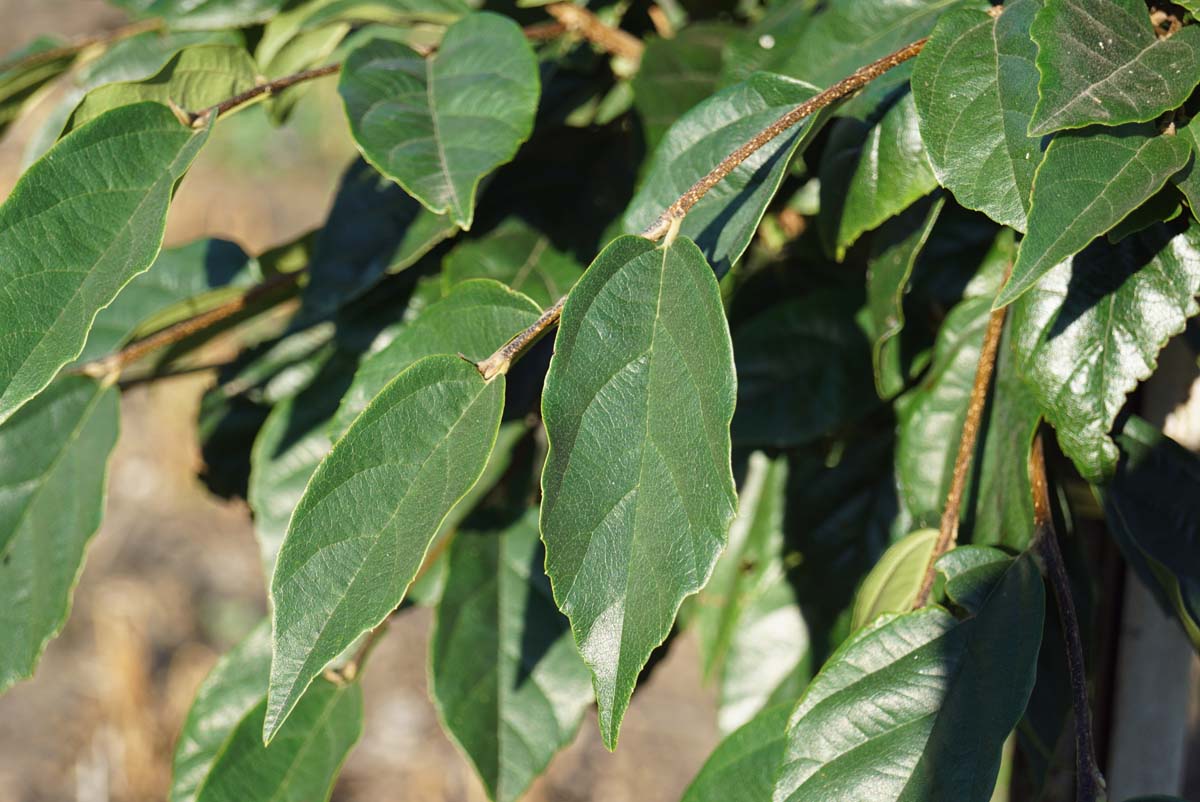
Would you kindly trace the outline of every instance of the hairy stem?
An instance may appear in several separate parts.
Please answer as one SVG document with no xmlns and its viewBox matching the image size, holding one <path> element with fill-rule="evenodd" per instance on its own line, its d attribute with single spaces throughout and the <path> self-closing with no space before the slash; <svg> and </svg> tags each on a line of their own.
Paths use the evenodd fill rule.
<svg viewBox="0 0 1200 802">
<path fill-rule="evenodd" d="M 639 61 L 644 50 L 644 45 L 638 38 L 620 29 L 608 25 L 599 19 L 595 14 L 583 7 L 570 2 L 560 2 L 547 5 L 544 9 L 566 28 L 568 32 L 576 33 L 608 53 L 634 61 Z"/>
<path fill-rule="evenodd" d="M 72 371 L 97 378 L 110 378 L 119 375 L 124 368 L 157 350 L 171 346 L 220 323 L 247 309 L 253 303 L 275 292 L 293 287 L 297 284 L 302 272 L 295 272 L 276 276 L 209 310 L 169 326 L 142 339 L 136 341 L 107 356 L 84 364 Z"/>
<path fill-rule="evenodd" d="M 921 587 L 914 605 L 914 609 L 922 607 L 927 603 L 934 583 L 936 561 L 956 544 L 966 483 L 976 449 L 980 426 L 994 372 L 1007 307 L 991 312 L 982 346 L 954 465 L 951 484 L 940 523 L 939 534 L 927 565 Z"/>
<path fill-rule="evenodd" d="M 674 202 L 640 236 L 652 240 L 659 240 L 678 228 L 686 213 L 711 189 L 756 151 L 808 116 L 852 94 L 893 68 L 916 56 L 928 39 L 920 39 L 862 68 L 807 101 L 796 106 L 729 155 Z M 558 323 L 566 299 L 564 295 L 533 324 L 477 365 L 482 376 L 488 380 L 507 372 L 512 363 L 547 331 Z"/>
<path fill-rule="evenodd" d="M 1035 438 L 1029 461 L 1029 473 L 1033 496 L 1035 529 L 1033 546 L 1043 561 L 1043 568 L 1053 590 L 1064 638 L 1074 713 L 1076 764 L 1076 802 L 1097 802 L 1104 798 L 1105 781 L 1098 765 L 1093 735 L 1081 633 L 1069 579 L 1057 540 L 1050 503 L 1042 439 L 1040 434 Z"/>
<path fill-rule="evenodd" d="M 164 26 L 162 20 L 153 19 L 134 23 L 103 33 L 85 36 L 60 47 L 53 48 L 21 57 L 0 62 L 0 73 L 15 69 L 22 69 L 57 60 L 61 58 L 73 56 L 88 47 L 101 44 L 110 44 L 145 32 L 161 30 Z"/>
</svg>

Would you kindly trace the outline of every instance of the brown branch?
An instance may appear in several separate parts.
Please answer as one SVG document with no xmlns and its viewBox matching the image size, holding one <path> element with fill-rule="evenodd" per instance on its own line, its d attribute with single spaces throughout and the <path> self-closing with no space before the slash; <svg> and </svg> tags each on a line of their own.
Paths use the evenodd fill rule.
<svg viewBox="0 0 1200 802">
<path fill-rule="evenodd" d="M 89 35 L 62 46 L 15 58 L 0 62 L 0 73 L 15 69 L 22 69 L 76 55 L 85 48 L 100 44 L 111 44 L 144 32 L 161 30 L 164 26 L 162 20 L 143 20 L 105 33 Z"/>
<path fill-rule="evenodd" d="M 86 363 L 76 368 L 71 372 L 103 379 L 118 376 L 125 367 L 160 349 L 173 345 L 228 319 L 248 308 L 251 304 L 276 291 L 296 286 L 303 271 L 297 271 L 276 276 L 209 310 L 169 326 L 142 339 L 138 340 L 107 356 Z"/>
<path fill-rule="evenodd" d="M 919 54 L 928 39 L 920 39 L 858 70 L 812 98 L 794 107 L 728 156 L 666 209 L 640 236 L 656 241 L 667 234 L 673 222 L 680 221 L 702 197 L 755 152 L 808 116 L 856 92 L 878 77 Z"/>
<path fill-rule="evenodd" d="M 1044 572 L 1052 587 L 1064 638 L 1074 713 L 1076 764 L 1076 802 L 1096 802 L 1104 798 L 1106 784 L 1097 762 L 1092 727 L 1081 633 L 1069 579 L 1058 543 L 1051 510 L 1042 439 L 1040 434 L 1035 438 L 1029 461 L 1029 473 L 1033 498 L 1035 528 L 1033 546 L 1042 559 Z"/>
<path fill-rule="evenodd" d="M 306 70 L 258 85 L 201 111 L 185 111 L 186 118 L 185 122 L 193 127 L 201 127 L 213 114 L 218 118 L 247 104 L 261 97 L 276 94 L 298 84 L 338 73 L 343 65 L 336 63 L 320 67 Z"/>
<path fill-rule="evenodd" d="M 993 376 L 1007 307 L 991 311 L 982 346 L 966 414 L 962 428 L 949 491 L 940 524 L 939 534 L 927 565 L 921 587 L 913 609 L 923 607 L 928 601 L 936 577 L 935 562 L 956 544 L 961 513 L 961 508 L 967 480 L 975 451 L 981 422 Z"/>
<path fill-rule="evenodd" d="M 585 8 L 569 2 L 561 2 L 548 5 L 544 9 L 565 27 L 567 31 L 578 34 L 607 53 L 634 61 L 639 61 L 644 49 L 643 43 L 636 37 L 620 29 L 606 24 L 593 13 Z"/>
<path fill-rule="evenodd" d="M 666 209 L 652 225 L 639 235 L 655 241 L 668 234 L 674 225 L 676 231 L 684 216 L 704 195 L 757 150 L 809 115 L 857 91 L 871 81 L 918 54 L 927 40 L 921 39 L 860 69 L 809 100 L 796 106 L 732 153 Z M 565 295 L 529 327 L 517 335 L 486 359 L 475 365 L 486 380 L 506 373 L 513 362 L 548 330 L 558 324 L 566 299 Z M 547 10 L 568 4 L 553 4 Z"/>
</svg>

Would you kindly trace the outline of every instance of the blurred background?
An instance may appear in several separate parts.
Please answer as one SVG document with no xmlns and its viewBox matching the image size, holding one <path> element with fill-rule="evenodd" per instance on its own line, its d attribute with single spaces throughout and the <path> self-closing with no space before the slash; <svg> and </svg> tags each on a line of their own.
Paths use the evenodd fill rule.
<svg viewBox="0 0 1200 802">
<path fill-rule="evenodd" d="M 194 429 L 199 399 L 212 377 L 203 375 L 138 387 L 122 394 L 122 435 L 112 463 L 107 514 L 90 548 L 67 627 L 50 644 L 35 677 L 0 696 L 0 802 L 128 802 L 165 799 L 175 739 L 197 687 L 215 661 L 265 614 L 265 588 L 247 506 L 212 498 L 196 478 L 200 462 Z M 354 155 L 333 82 L 324 80 L 306 98 L 285 129 L 272 129 L 260 105 L 223 121 L 181 187 L 170 213 L 166 246 L 211 236 L 235 240 L 251 255 L 288 240 L 324 221 L 340 175 Z M 687 637 L 676 640 L 662 668 L 640 687 L 622 730 L 620 750 L 610 755 L 601 744 L 594 715 L 585 720 L 574 746 L 560 755 L 527 797 L 532 802 L 657 802 L 677 799 L 718 739 L 711 691 L 701 685 L 694 644 Z M 412 609 L 396 618 L 365 676 L 366 717 L 364 737 L 351 755 L 333 795 L 334 800 L 406 800 L 464 802 L 487 799 L 473 772 L 441 730 L 426 692 L 426 655 L 431 616 L 425 609 Z M 0 54 L 11 52 L 41 33 L 69 37 L 112 29 L 125 19 L 101 0 L 0 0 Z M 53 100 L 46 96 L 0 143 L 0 198 L 5 198 L 21 172 L 22 152 Z"/>
</svg>

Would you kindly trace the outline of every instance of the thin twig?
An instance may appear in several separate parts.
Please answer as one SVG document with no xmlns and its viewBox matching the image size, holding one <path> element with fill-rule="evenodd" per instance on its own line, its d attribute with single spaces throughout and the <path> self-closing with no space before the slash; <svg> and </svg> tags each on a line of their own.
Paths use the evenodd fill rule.
<svg viewBox="0 0 1200 802">
<path fill-rule="evenodd" d="M 966 414 L 962 428 L 949 491 L 940 524 L 939 534 L 927 565 L 921 587 L 914 605 L 914 609 L 926 606 L 936 577 L 935 564 L 939 558 L 956 545 L 961 514 L 961 508 L 967 480 L 975 451 L 981 422 L 993 376 L 1007 307 L 991 311 L 982 346 Z"/>
<path fill-rule="evenodd" d="M 644 44 L 636 37 L 623 30 L 606 24 L 593 13 L 582 6 L 569 2 L 561 2 L 548 5 L 544 9 L 565 27 L 568 32 L 576 33 L 606 52 L 635 62 L 639 61 L 644 50 Z"/>
<path fill-rule="evenodd" d="M 656 241 L 678 228 L 685 215 L 704 195 L 757 150 L 809 115 L 857 91 L 871 81 L 918 54 L 927 40 L 921 39 L 860 69 L 809 100 L 795 107 L 725 158 L 719 165 L 698 181 L 664 211 L 651 226 L 641 233 L 642 237 Z M 548 330 L 557 324 L 566 300 L 565 296 L 560 299 L 529 327 L 517 335 L 486 359 L 475 364 L 486 381 L 506 373 L 513 362 L 517 359 Z"/>
<path fill-rule="evenodd" d="M 702 197 L 755 152 L 808 116 L 856 92 L 878 77 L 919 54 L 928 39 L 920 39 L 858 70 L 812 98 L 794 107 L 728 156 L 666 209 L 641 235 L 652 240 L 658 240 L 667 234 L 673 221 L 681 220 Z"/>
<path fill-rule="evenodd" d="M 180 342 L 241 312 L 258 300 L 276 291 L 297 285 L 301 271 L 276 276 L 209 310 L 169 326 L 142 339 L 138 340 L 107 356 L 83 364 L 71 372 L 98 378 L 107 378 L 119 375 L 122 369 L 155 351 Z"/>
<path fill-rule="evenodd" d="M 338 73 L 343 65 L 337 63 L 306 70 L 258 85 L 203 110 L 187 113 L 187 121 L 193 128 L 204 124 L 212 114 L 218 118 L 265 95 L 273 95 L 298 84 Z"/>
<path fill-rule="evenodd" d="M 121 27 L 105 33 L 88 35 L 62 46 L 53 48 L 0 62 L 0 72 L 26 68 L 68 57 L 74 56 L 84 49 L 99 44 L 110 44 L 141 33 L 160 30 L 164 27 L 163 20 L 154 19 L 142 21 Z"/>
<path fill-rule="evenodd" d="M 1046 575 L 1050 582 L 1056 602 L 1064 638 L 1074 713 L 1076 764 L 1076 802 L 1095 802 L 1103 798 L 1106 784 L 1098 765 L 1093 737 L 1082 639 L 1069 579 L 1058 543 L 1051 510 L 1041 434 L 1035 438 L 1029 461 L 1029 473 L 1033 498 L 1035 531 L 1033 545 L 1042 559 Z"/>
</svg>

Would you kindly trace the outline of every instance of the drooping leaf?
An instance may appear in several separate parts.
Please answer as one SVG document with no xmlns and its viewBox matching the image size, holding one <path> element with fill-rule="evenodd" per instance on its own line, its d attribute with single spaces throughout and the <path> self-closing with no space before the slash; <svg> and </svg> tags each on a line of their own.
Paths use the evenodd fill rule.
<svg viewBox="0 0 1200 802">
<path fill-rule="evenodd" d="M 539 95 L 537 60 L 519 27 L 509 19 L 487 12 L 469 15 L 449 28 L 437 52 L 425 59 L 404 44 L 380 39 L 369 41 L 349 56 L 339 86 L 355 140 L 366 158 L 433 212 L 446 214 L 462 229 L 470 229 L 474 214 L 475 196 L 480 179 L 511 159 L 531 133 Z"/>
<path fill-rule="evenodd" d="M 152 101 L 166 105 L 172 103 L 184 110 L 198 112 L 254 87 L 258 70 L 253 60 L 243 47 L 214 44 L 188 47 L 173 56 L 158 73 L 144 80 L 106 84 L 89 92 L 74 110 L 64 129 L 64 134 L 115 108 L 144 101 Z"/>
<path fill-rule="evenodd" d="M 151 102 L 119 108 L 74 131 L 24 174 L 0 210 L 0 315 L 8 335 L 0 341 L 0 423 L 48 384 L 61 367 L 79 355 L 98 311 L 108 305 L 128 281 L 149 267 L 161 247 L 167 207 L 175 186 L 208 136 L 211 126 L 196 131 L 181 125 L 169 109 Z M 86 236 L 79 229 L 80 221 L 87 221 Z"/>
<path fill-rule="evenodd" d="M 781 704 L 762 711 L 754 719 L 724 738 L 705 763 L 684 794 L 682 802 L 761 802 L 770 798 L 776 769 L 785 752 L 787 724 L 791 705 Z"/>
<path fill-rule="evenodd" d="M 1115 246 L 1100 242 L 1047 273 L 1013 308 L 1014 346 L 1019 354 L 1021 371 L 1049 423 L 1054 426 L 1060 445 L 1086 479 L 1097 483 L 1113 473 L 1119 455 L 1109 433 L 1127 395 L 1153 371 L 1159 351 L 1171 337 L 1183 330 L 1187 318 L 1198 312 L 1195 296 L 1200 289 L 1200 231 L 1192 224 L 1179 233 L 1179 227 L 1158 226 L 1129 237 Z"/>
<path fill-rule="evenodd" d="M 1038 74 L 1034 61 L 1038 50 L 1029 37 L 1029 27 L 1043 0 L 1018 0 L 1006 3 L 999 17 L 975 9 L 962 9 L 943 16 L 913 69 L 912 88 L 926 152 L 939 182 L 950 190 L 961 205 L 981 211 L 1000 223 L 1025 232 L 1034 174 L 1043 154 L 1039 139 L 1026 134 L 1037 98 Z"/>
<path fill-rule="evenodd" d="M 735 395 L 732 350 L 715 277 L 696 245 L 683 237 L 662 249 L 638 236 L 615 239 L 596 259 L 567 299 L 542 400 L 543 417 L 550 446 L 543 475 L 542 530 L 547 550 L 546 568 L 560 609 L 569 616 L 578 645 L 593 674 L 604 741 L 612 749 L 638 675 L 651 653 L 668 635 L 682 599 L 704 585 L 725 542 L 735 503 L 728 436 Z"/>
<path fill-rule="evenodd" d="M 170 22 L 172 27 L 181 30 L 210 30 L 241 27 L 266 21 L 279 11 L 285 0 L 109 0 L 114 4 L 142 16 L 163 18 Z"/>
<path fill-rule="evenodd" d="M 878 403 L 873 387 L 869 344 L 855 317 L 860 301 L 859 295 L 830 288 L 777 304 L 738 327 L 734 338 L 738 375 L 738 408 L 734 423 L 734 440 L 741 445 L 789 447 L 809 443 L 860 417 Z"/>
<path fill-rule="evenodd" d="M 1094 128 L 1084 132 L 1069 132 L 1056 136 L 1047 149 L 1034 181 L 1027 235 L 1023 240 L 1010 279 L 996 300 L 997 307 L 1011 303 L 1055 266 L 1080 251 L 1160 190 L 1170 177 L 1181 170 L 1192 156 L 1185 137 L 1156 134 L 1153 125 L 1131 125 L 1110 129 Z"/>
<path fill-rule="evenodd" d="M 653 150 L 673 123 L 686 112 L 715 92 L 722 64 L 722 49 L 735 29 L 726 23 L 700 23 L 686 27 L 671 38 L 652 37 L 647 40 L 638 71 L 631 81 L 634 95 L 634 105 L 641 119 L 648 150 Z"/>
<path fill-rule="evenodd" d="M 1166 38 L 1157 38 L 1145 4 L 1137 0 L 1045 0 L 1044 8 L 1037 13 L 1031 28 L 1032 39 L 1037 43 L 1038 102 L 1029 126 L 1030 134 L 1041 135 L 1068 128 L 1081 128 L 1097 123 L 1108 125 L 1150 121 L 1164 112 L 1181 106 L 1200 81 L 1200 29 L 1187 25 Z"/>
<path fill-rule="evenodd" d="M 705 674 L 718 680 L 718 725 L 723 732 L 733 732 L 754 717 L 797 672 L 808 651 L 808 630 L 786 575 L 783 522 L 787 473 L 786 457 L 770 460 L 758 451 L 752 455 L 739 491 L 739 512 L 730 528 L 728 546 L 714 569 L 712 577 L 696 599 L 692 624 L 696 628 Z"/>
<path fill-rule="evenodd" d="M 0 427 L 0 692 L 23 678 L 31 676 L 46 644 L 60 631 L 67 618 L 74 586 L 81 571 L 85 548 L 99 526 L 104 508 L 108 458 L 116 442 L 119 424 L 118 395 L 116 390 L 84 377 L 67 377 L 53 384 Z"/>
<path fill-rule="evenodd" d="M 450 218 L 429 211 L 364 161 L 356 161 L 344 174 L 327 221 L 317 236 L 309 269 L 310 281 L 306 289 L 305 308 L 310 315 L 323 315 L 358 297 L 376 285 L 385 275 L 409 268 L 433 248 L 457 230 Z"/>
<path fill-rule="evenodd" d="M 791 108 L 817 94 L 819 88 L 777 75 L 759 72 L 742 83 L 719 92 L 693 108 L 674 123 L 659 143 L 638 191 L 625 213 L 622 225 L 626 233 L 638 233 L 647 228 L 672 203 L 734 150 Z M 718 275 L 722 277 L 745 250 L 783 178 L 789 161 L 819 130 L 821 115 L 811 116 L 754 153 L 712 189 L 686 214 L 679 231 L 696 242 Z"/>
<path fill-rule="evenodd" d="M 905 323 L 904 300 L 917 259 L 929 238 L 945 203 L 945 198 L 939 195 L 928 202 L 915 204 L 903 213 L 881 226 L 873 238 L 866 279 L 872 361 L 877 395 L 884 399 L 893 397 L 903 389 L 907 377 L 899 338 Z"/>
<path fill-rule="evenodd" d="M 473 763 L 492 799 L 502 802 L 517 800 L 558 751 L 570 743 L 592 698 L 589 674 L 571 638 L 568 623 L 555 606 L 548 581 L 542 572 L 543 557 L 536 510 L 531 510 L 505 528 L 462 531 L 450 547 L 447 583 L 437 610 L 430 650 L 431 691 L 444 726 Z"/>
<path fill-rule="evenodd" d="M 850 118 L 841 119 L 832 129 L 828 146 L 820 168 L 821 203 L 818 224 L 826 248 L 840 261 L 849 247 L 864 233 L 877 227 L 935 189 L 937 184 L 918 130 L 916 110 L 911 92 L 904 91 L 898 98 L 891 99 L 881 113 L 877 110 L 866 123 Z"/>
<path fill-rule="evenodd" d="M 775 70 L 824 88 L 849 75 L 859 68 L 928 35 L 941 15 L 960 7 L 987 8 L 986 0 L 833 0 L 817 12 L 794 43 L 789 40 L 783 51 L 785 59 Z M 903 64 L 870 83 L 861 95 L 847 104 L 842 111 L 861 119 L 869 114 L 882 99 L 908 80 L 911 69 Z"/>
<path fill-rule="evenodd" d="M 469 4 L 459 0 L 317 0 L 302 26 L 307 30 L 334 22 L 344 21 L 358 24 L 373 23 L 394 26 L 408 25 L 415 22 L 424 22 L 448 24 L 468 13 L 474 4 Z"/>
<path fill-rule="evenodd" d="M 399 605 L 443 519 L 479 479 L 494 445 L 503 404 L 504 378 L 486 383 L 472 364 L 457 357 L 432 356 L 415 363 L 386 386 L 344 435 L 317 470 L 294 513 L 272 577 L 274 649 L 264 737 L 274 736 L 315 676 L 360 635 L 379 624 Z"/>
<path fill-rule="evenodd" d="M 70 50 L 63 51 L 61 41 L 48 37 L 40 37 L 19 51 L 0 59 L 0 136 L 18 118 L 25 104 L 42 88 L 63 74 L 74 63 L 77 53 Z"/>
<path fill-rule="evenodd" d="M 233 802 L 247 798 L 281 800 L 327 800 L 344 759 L 361 735 L 363 723 L 362 691 L 357 682 L 339 686 L 323 678 L 315 681 L 271 746 L 263 746 L 261 735 L 271 657 L 271 629 L 265 621 L 218 662 L 198 690 L 175 749 L 170 802 Z"/>
<path fill-rule="evenodd" d="M 488 279 L 475 279 L 458 284 L 442 299 L 425 308 L 415 319 L 402 328 L 386 347 L 368 357 L 355 373 L 353 382 L 345 393 L 332 426 L 335 436 L 345 431 L 368 404 L 395 376 L 422 357 L 437 354 L 459 354 L 475 362 L 483 360 L 517 334 L 537 320 L 542 311 L 529 298 Z"/>
<path fill-rule="evenodd" d="M 730 36 L 724 50 L 722 71 L 718 85 L 723 88 L 745 80 L 758 71 L 779 72 L 813 20 L 814 11 L 818 10 L 819 0 L 799 0 L 795 2 L 771 4 L 763 8 L 763 14 L 751 25 Z"/>
<path fill-rule="evenodd" d="M 82 362 L 101 357 L 124 344 L 144 325 L 152 321 L 160 327 L 204 311 L 215 301 L 226 297 L 222 291 L 245 289 L 262 282 L 260 265 L 234 243 L 217 239 L 201 239 L 183 246 L 163 251 L 147 272 L 136 277 L 124 288 L 113 302 L 98 313 L 90 331 L 86 344 L 77 361 Z"/>
<path fill-rule="evenodd" d="M 929 802 L 988 802 L 998 773 L 1003 743 L 1021 716 L 1032 689 L 1044 615 L 1044 590 L 1031 556 L 1016 559 L 975 615 L 961 622 L 937 606 L 882 620 L 851 637 L 829 661 L 803 695 L 789 722 L 787 750 L 775 781 L 774 802 L 845 801 L 875 798 Z"/>
<path fill-rule="evenodd" d="M 939 532 L 935 529 L 921 529 L 909 535 L 890 547 L 867 576 L 856 596 L 851 623 L 852 629 L 858 629 L 886 613 L 904 613 L 911 609 L 917 597 Z"/>
<path fill-rule="evenodd" d="M 447 256 L 443 264 L 442 279 L 446 290 L 465 280 L 475 278 L 491 278 L 525 294 L 541 307 L 548 307 L 564 296 L 583 273 L 582 267 L 570 256 L 555 248 L 548 237 L 515 217 L 507 221 L 484 237 L 459 244 Z"/>
<path fill-rule="evenodd" d="M 1195 455 L 1162 434 L 1141 418 L 1131 417 L 1116 439 L 1122 454 L 1116 472 L 1108 484 L 1093 488 L 1104 507 L 1106 518 L 1116 540 L 1145 583 L 1172 609 L 1196 649 L 1200 650 L 1200 505 L 1192 489 L 1200 476 L 1200 463 Z"/>
</svg>

